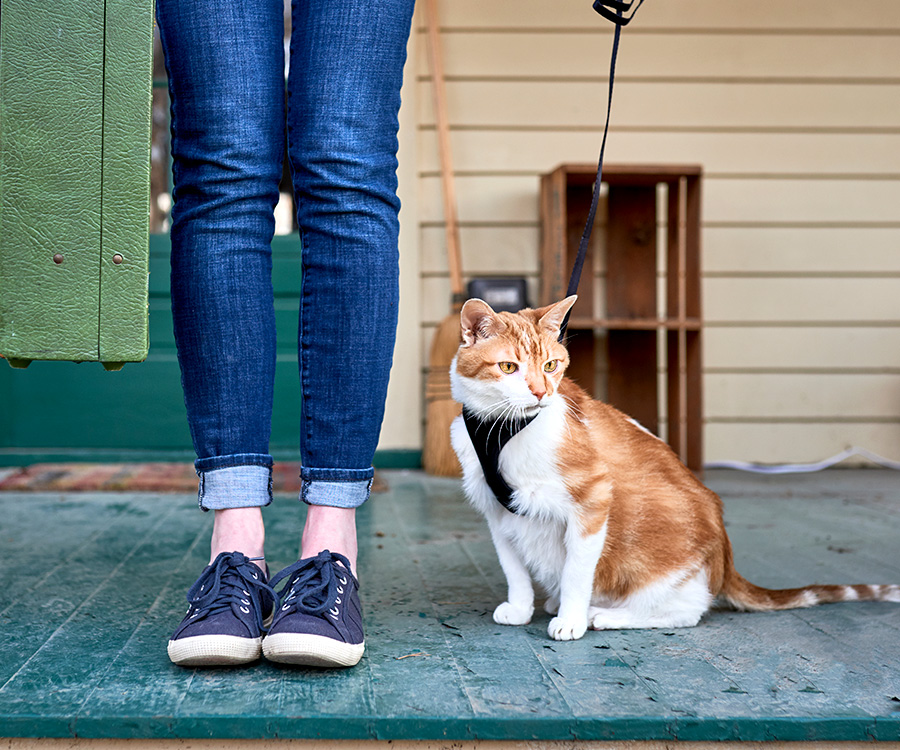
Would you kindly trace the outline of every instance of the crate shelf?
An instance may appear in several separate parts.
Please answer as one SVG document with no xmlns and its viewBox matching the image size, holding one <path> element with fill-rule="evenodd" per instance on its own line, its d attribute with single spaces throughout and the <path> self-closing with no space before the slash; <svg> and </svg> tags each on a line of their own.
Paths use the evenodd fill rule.
<svg viewBox="0 0 900 750">
<path fill-rule="evenodd" d="M 570 375 L 592 393 L 629 414 L 659 435 L 662 410 L 666 410 L 667 442 L 689 467 L 698 472 L 702 465 L 702 410 L 700 262 L 700 205 L 702 168 L 691 165 L 608 165 L 604 167 L 605 210 L 597 222 L 595 237 L 605 230 L 601 241 L 593 240 L 584 265 L 580 297 L 573 308 L 569 326 Z M 563 298 L 589 209 L 596 165 L 564 164 L 541 177 L 542 267 L 541 304 L 547 304 Z M 599 394 L 595 385 L 600 335 L 605 335 L 605 353 L 608 369 L 606 394 Z M 658 382 L 660 337 L 664 338 L 665 360 L 662 364 L 666 386 L 666 399 L 660 397 Z M 587 288 L 601 265 L 605 269 L 602 295 Z M 665 252 L 660 258 L 658 239 L 661 213 L 663 217 Z M 659 278 L 664 277 L 664 305 L 659 304 Z M 664 185 L 664 205 L 660 211 L 660 185 Z"/>
</svg>

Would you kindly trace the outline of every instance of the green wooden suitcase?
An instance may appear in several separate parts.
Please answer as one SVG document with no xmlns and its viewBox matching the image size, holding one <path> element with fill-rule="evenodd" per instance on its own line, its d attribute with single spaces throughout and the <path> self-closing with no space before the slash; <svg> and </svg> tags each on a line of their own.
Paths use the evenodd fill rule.
<svg viewBox="0 0 900 750">
<path fill-rule="evenodd" d="M 0 353 L 16 368 L 35 360 L 101 361 L 107 369 L 119 369 L 124 362 L 143 361 L 148 351 L 147 313 L 153 0 L 2 0 L 0 7 Z"/>
</svg>

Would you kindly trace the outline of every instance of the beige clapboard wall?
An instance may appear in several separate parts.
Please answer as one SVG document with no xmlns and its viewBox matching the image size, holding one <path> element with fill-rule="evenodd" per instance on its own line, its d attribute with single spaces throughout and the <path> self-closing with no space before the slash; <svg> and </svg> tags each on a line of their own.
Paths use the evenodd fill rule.
<svg viewBox="0 0 900 750">
<path fill-rule="evenodd" d="M 788 3 L 754 0 L 646 0 L 634 23 L 625 29 L 621 46 L 607 159 L 609 163 L 698 163 L 704 167 L 703 254 L 705 460 L 813 461 L 855 444 L 900 460 L 900 1 L 870 0 L 864 10 L 843 0 L 798 0 Z M 523 274 L 536 289 L 539 239 L 538 176 L 563 162 L 595 162 L 604 114 L 611 27 L 591 10 L 588 0 L 439 0 L 465 274 Z M 401 327 L 393 398 L 420 386 L 421 374 L 434 326 L 448 311 L 449 285 L 444 243 L 439 162 L 422 11 L 419 7 L 411 48 L 401 132 L 401 192 L 404 199 L 404 314 L 416 317 Z M 388 416 L 387 445 L 418 445 L 422 406 L 404 410 L 404 424 Z"/>
</svg>

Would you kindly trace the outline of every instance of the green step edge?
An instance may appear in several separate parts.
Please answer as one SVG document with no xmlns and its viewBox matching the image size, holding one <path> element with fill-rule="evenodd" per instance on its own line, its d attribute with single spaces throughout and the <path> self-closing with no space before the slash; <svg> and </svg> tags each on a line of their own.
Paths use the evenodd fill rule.
<svg viewBox="0 0 900 750">
<path fill-rule="evenodd" d="M 900 737 L 900 719 L 865 716 L 833 717 L 713 717 L 707 718 L 668 716 L 599 718 L 593 717 L 527 718 L 518 716 L 507 719 L 450 716 L 402 718 L 361 716 L 320 717 L 248 716 L 227 715 L 184 717 L 111 716 L 107 717 L 19 716 L 0 716 L 4 735 L 8 737 L 56 737 L 165 739 L 172 738 L 262 739 L 275 736 L 279 738 L 333 740 L 391 740 L 634 741 L 643 740 L 759 742 L 770 741 L 815 741 L 850 742 L 897 741 Z"/>
</svg>

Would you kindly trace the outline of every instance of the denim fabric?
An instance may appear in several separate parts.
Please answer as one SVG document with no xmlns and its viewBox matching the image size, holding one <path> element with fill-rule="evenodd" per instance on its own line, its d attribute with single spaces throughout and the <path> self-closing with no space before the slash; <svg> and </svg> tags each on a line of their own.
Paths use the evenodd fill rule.
<svg viewBox="0 0 900 750">
<path fill-rule="evenodd" d="M 368 499 L 375 474 L 373 469 L 355 471 L 326 469 L 320 469 L 303 466 L 301 470 L 301 498 L 306 504 L 350 508 L 359 507 Z"/>
<path fill-rule="evenodd" d="M 171 98 L 174 201 L 172 220 L 172 305 L 176 340 L 188 417 L 200 472 L 241 465 L 270 466 L 269 445 L 275 365 L 275 323 L 270 250 L 286 134 L 302 239 L 302 280 L 298 343 L 302 408 L 298 431 L 303 465 L 327 470 L 330 487 L 316 493 L 314 475 L 305 491 L 342 507 L 355 507 L 368 478 L 382 420 L 397 320 L 398 280 L 396 166 L 399 95 L 414 0 L 295 0 L 293 5 L 290 71 L 285 98 L 282 1 L 278 0 L 157 0 L 157 14 L 166 60 Z M 256 506 L 267 491 L 268 479 L 260 472 L 248 472 L 257 478 L 240 493 Z"/>
<path fill-rule="evenodd" d="M 272 500 L 272 471 L 270 467 L 254 465 L 239 465 L 224 468 L 203 470 L 198 472 L 200 476 L 199 495 L 199 507 L 206 511 L 245 507 L 262 507 L 270 504 Z"/>
</svg>

